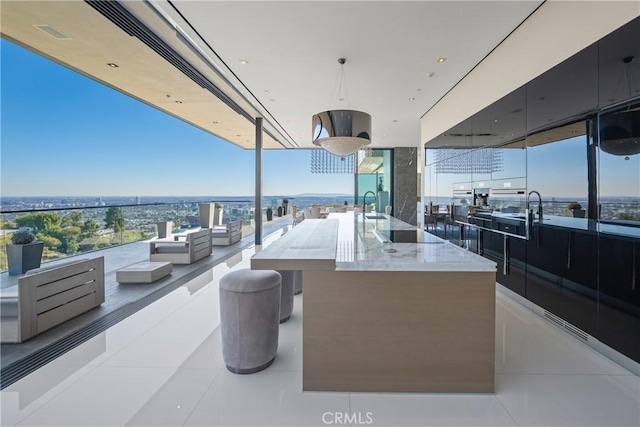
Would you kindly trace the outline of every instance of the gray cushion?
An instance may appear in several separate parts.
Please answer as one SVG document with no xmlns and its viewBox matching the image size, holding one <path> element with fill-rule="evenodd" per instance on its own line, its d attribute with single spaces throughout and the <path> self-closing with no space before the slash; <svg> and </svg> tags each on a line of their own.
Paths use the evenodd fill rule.
<svg viewBox="0 0 640 427">
<path fill-rule="evenodd" d="M 16 285 L 0 290 L 0 315 L 3 317 L 13 317 L 18 316 L 18 286 Z"/>
<path fill-rule="evenodd" d="M 10 287 L 4 288 L 0 290 L 0 299 L 5 299 L 18 298 L 18 287 L 19 286 L 15 285 Z"/>
<path fill-rule="evenodd" d="M 215 238 L 224 237 L 228 237 L 229 234 L 227 230 L 226 229 L 224 230 L 213 230 L 212 235 Z"/>
<path fill-rule="evenodd" d="M 220 281 L 220 288 L 232 292 L 242 293 L 253 292 L 258 292 L 280 286 L 281 282 L 281 275 L 275 271 L 269 270 L 260 270 L 240 269 L 226 274 Z"/>
<path fill-rule="evenodd" d="M 184 244 L 156 244 L 155 249 L 155 253 L 189 253 L 189 249 L 188 245 Z"/>
</svg>

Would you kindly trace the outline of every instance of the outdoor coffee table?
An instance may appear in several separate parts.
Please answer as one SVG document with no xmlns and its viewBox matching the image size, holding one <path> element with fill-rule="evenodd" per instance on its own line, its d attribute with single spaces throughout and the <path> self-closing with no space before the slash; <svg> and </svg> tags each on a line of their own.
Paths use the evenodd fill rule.
<svg viewBox="0 0 640 427">
<path fill-rule="evenodd" d="M 172 273 L 172 263 L 168 262 L 155 262 L 143 261 L 116 271 L 116 281 L 120 283 L 152 283 Z"/>
</svg>

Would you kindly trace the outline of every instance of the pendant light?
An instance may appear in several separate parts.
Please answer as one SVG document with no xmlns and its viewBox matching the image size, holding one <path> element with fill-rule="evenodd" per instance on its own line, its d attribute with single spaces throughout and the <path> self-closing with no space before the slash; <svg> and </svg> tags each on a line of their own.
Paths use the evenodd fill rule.
<svg viewBox="0 0 640 427">
<path fill-rule="evenodd" d="M 364 112 L 347 109 L 334 109 L 315 114 L 312 118 L 312 140 L 313 144 L 321 147 L 333 154 L 337 156 L 344 157 L 348 156 L 356 152 L 363 147 L 371 144 L 371 116 Z M 342 95 L 343 83 L 346 94 L 346 80 L 344 74 L 344 70 L 345 58 L 341 58 L 337 61 L 340 65 L 340 87 L 338 93 L 338 97 L 340 101 L 346 99 Z"/>
</svg>

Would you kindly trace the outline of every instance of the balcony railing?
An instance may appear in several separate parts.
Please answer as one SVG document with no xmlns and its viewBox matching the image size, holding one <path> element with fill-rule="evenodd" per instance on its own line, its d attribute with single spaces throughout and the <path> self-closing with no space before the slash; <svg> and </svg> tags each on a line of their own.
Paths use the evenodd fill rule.
<svg viewBox="0 0 640 427">
<path fill-rule="evenodd" d="M 223 205 L 223 224 L 232 220 L 241 220 L 243 225 L 243 235 L 253 234 L 254 230 L 254 212 L 255 206 L 253 200 L 217 200 L 207 201 L 98 206 L 5 211 L 0 211 L 0 272 L 8 270 L 5 244 L 10 243 L 12 233 L 23 227 L 29 227 L 45 245 L 43 256 L 43 262 L 157 237 L 158 233 L 157 224 L 163 221 L 173 221 L 173 232 L 199 227 L 199 204 L 217 202 Z"/>
</svg>

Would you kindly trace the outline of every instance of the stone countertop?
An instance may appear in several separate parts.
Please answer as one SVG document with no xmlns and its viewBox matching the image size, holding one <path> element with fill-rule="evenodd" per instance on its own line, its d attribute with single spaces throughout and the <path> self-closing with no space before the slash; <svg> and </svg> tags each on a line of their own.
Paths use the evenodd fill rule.
<svg viewBox="0 0 640 427">
<path fill-rule="evenodd" d="M 329 214 L 329 219 L 336 219 L 339 223 L 336 265 L 336 271 L 426 271 L 459 272 L 493 272 L 497 269 L 495 263 L 473 253 L 465 250 L 429 233 L 422 231 L 411 225 L 385 214 L 369 214 L 363 218 L 363 214 L 343 213 Z M 397 235 L 404 237 L 411 235 L 415 240 L 411 242 L 400 243 L 392 241 Z"/>
<path fill-rule="evenodd" d="M 256 253 L 251 259 L 251 269 L 296 270 L 334 270 L 336 257 L 336 242 L 338 234 L 338 221 L 321 219 L 306 219 L 263 250 L 256 249 Z"/>
<path fill-rule="evenodd" d="M 277 241 L 252 257 L 252 269 L 300 270 L 375 271 L 422 271 L 455 272 L 495 272 L 496 267 L 495 263 L 422 231 L 411 225 L 384 214 L 368 214 L 369 217 L 377 216 L 377 218 L 362 218 L 362 214 L 346 213 L 331 213 L 328 219 L 305 220 Z M 398 233 L 403 237 L 412 236 L 413 243 L 399 243 L 391 241 L 391 232 Z"/>
</svg>

